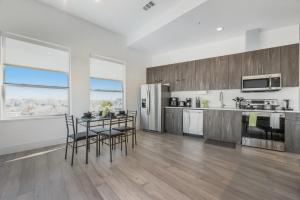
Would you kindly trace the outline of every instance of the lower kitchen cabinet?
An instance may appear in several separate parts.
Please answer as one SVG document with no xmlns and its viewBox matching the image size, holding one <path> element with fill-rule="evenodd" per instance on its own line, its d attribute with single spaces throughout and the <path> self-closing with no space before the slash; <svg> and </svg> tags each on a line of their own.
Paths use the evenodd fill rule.
<svg viewBox="0 0 300 200">
<path fill-rule="evenodd" d="M 182 134 L 183 132 L 183 109 L 181 108 L 165 108 L 165 132 L 175 134 Z"/>
<path fill-rule="evenodd" d="M 242 112 L 236 111 L 222 111 L 222 132 L 221 141 L 234 143 L 239 144 L 241 143 L 242 123 Z"/>
<path fill-rule="evenodd" d="M 290 152 L 296 153 L 300 153 L 300 113 L 286 113 L 285 130 L 285 151 Z"/>
<path fill-rule="evenodd" d="M 239 144 L 241 143 L 242 118 L 242 112 L 238 111 L 213 110 L 204 110 L 204 129 L 203 127 L 204 133 L 204 138 L 223 142 L 227 142 Z"/>
<path fill-rule="evenodd" d="M 204 138 L 206 139 L 219 140 L 217 141 L 221 140 L 222 119 L 221 111 L 217 110 L 204 110 L 203 119 L 203 126 Z"/>
</svg>

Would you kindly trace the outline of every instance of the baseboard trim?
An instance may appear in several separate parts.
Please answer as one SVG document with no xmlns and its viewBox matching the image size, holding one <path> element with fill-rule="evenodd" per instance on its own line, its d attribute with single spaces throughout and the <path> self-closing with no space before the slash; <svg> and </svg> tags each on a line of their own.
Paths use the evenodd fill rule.
<svg viewBox="0 0 300 200">
<path fill-rule="evenodd" d="M 24 151 L 32 150 L 49 146 L 55 145 L 62 144 L 65 142 L 65 138 L 57 138 L 55 139 L 49 140 L 36 142 L 32 143 L 29 143 L 18 145 L 2 148 L 0 148 L 0 155 L 4 155 L 8 154 L 21 152 Z"/>
</svg>

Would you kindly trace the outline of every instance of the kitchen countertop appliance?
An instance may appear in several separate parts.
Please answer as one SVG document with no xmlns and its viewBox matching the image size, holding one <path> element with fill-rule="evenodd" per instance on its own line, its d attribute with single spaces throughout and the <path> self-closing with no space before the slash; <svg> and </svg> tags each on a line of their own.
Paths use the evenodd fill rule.
<svg viewBox="0 0 300 200">
<path fill-rule="evenodd" d="M 281 89 L 281 74 L 268 74 L 264 75 L 248 76 L 243 76 L 242 79 L 242 92 L 250 92 L 269 91 L 276 91 Z"/>
<path fill-rule="evenodd" d="M 258 110 L 275 110 L 280 106 L 278 100 L 274 99 L 243 99 L 240 103 L 240 107 L 241 109 Z"/>
<path fill-rule="evenodd" d="M 178 107 L 179 103 L 179 99 L 176 97 L 170 97 L 169 100 L 169 106 L 174 107 Z"/>
<path fill-rule="evenodd" d="M 179 107 L 186 107 L 186 101 L 179 101 Z"/>
<path fill-rule="evenodd" d="M 186 107 L 192 107 L 192 98 L 186 98 Z"/>
<path fill-rule="evenodd" d="M 285 147 L 284 140 L 285 142 L 285 113 L 273 113 L 261 111 L 250 111 L 242 113 L 242 145 L 247 146 L 266 149 L 280 151 L 284 151 Z"/>
<path fill-rule="evenodd" d="M 203 110 L 184 109 L 183 112 L 183 133 L 185 134 L 189 134 L 194 135 L 203 136 Z"/>
<path fill-rule="evenodd" d="M 170 97 L 169 86 L 164 85 L 160 84 L 145 84 L 141 86 L 141 128 L 146 131 L 162 132 L 163 129 L 164 131 L 164 107 L 168 106 Z"/>
</svg>

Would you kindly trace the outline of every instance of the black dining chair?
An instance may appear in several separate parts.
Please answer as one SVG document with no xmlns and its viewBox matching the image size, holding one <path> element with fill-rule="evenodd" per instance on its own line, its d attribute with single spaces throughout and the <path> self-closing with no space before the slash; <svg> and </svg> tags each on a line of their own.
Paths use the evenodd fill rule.
<svg viewBox="0 0 300 200">
<path fill-rule="evenodd" d="M 127 120 L 125 124 L 124 122 L 122 125 L 122 121 L 119 121 L 119 126 L 112 129 L 122 132 L 125 132 L 127 135 L 127 143 L 128 141 L 128 136 L 132 136 L 132 148 L 134 148 L 134 145 L 137 145 L 136 128 L 136 123 L 137 111 L 133 111 L 127 110 L 127 113 L 126 113 L 128 121 Z M 128 122 L 131 122 L 131 126 L 128 125 Z"/>
<path fill-rule="evenodd" d="M 110 119 L 104 120 L 104 124 L 107 125 L 108 125 L 108 130 L 99 132 L 98 133 L 100 137 L 100 141 L 109 146 L 110 154 L 110 162 L 112 162 L 112 151 L 116 144 L 121 144 L 121 150 L 124 142 L 125 146 L 125 153 L 127 157 L 127 136 L 125 132 L 114 130 L 113 127 L 114 126 L 118 124 L 120 119 L 122 119 L 126 124 L 128 119 L 128 117 L 127 116 L 115 118 L 111 116 L 108 118 Z M 117 143 L 116 141 L 116 137 L 117 138 L 119 139 Z M 100 151 L 100 144 L 99 146 L 99 153 Z"/>
<path fill-rule="evenodd" d="M 90 144 L 97 143 L 96 144 L 96 157 L 98 157 L 98 144 L 99 140 L 97 134 L 90 131 L 89 130 L 89 123 L 87 123 L 86 127 L 86 131 L 80 131 L 79 133 L 78 128 L 79 121 L 76 117 L 76 121 L 74 124 L 74 116 L 65 114 L 65 118 L 67 131 L 66 145 L 65 152 L 65 159 L 67 159 L 68 150 L 68 146 L 72 146 L 72 157 L 71 164 L 73 167 L 74 154 L 74 150 L 76 150 L 76 155 L 78 147 L 82 147 L 85 146 L 86 148 L 86 164 L 88 164 L 88 157 L 87 159 L 89 148 L 90 150 Z M 78 145 L 78 141 L 82 141 L 86 140 L 86 143 L 79 146 Z M 91 143 L 91 139 L 93 140 L 92 143 Z"/>
</svg>

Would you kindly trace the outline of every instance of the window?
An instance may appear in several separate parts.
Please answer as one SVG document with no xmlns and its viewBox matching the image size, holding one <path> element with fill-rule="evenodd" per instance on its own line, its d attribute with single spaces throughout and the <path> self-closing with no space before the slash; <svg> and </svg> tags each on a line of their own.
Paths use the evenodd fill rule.
<svg viewBox="0 0 300 200">
<path fill-rule="evenodd" d="M 5 40 L 5 54 L 3 66 L 3 104 L 3 118 L 7 119 L 29 117 L 57 115 L 68 113 L 69 109 L 69 77 L 68 73 L 69 69 L 69 55 L 68 51 L 50 47 L 46 43 L 44 47 L 40 42 L 12 38 L 7 37 Z"/>
<path fill-rule="evenodd" d="M 97 111 L 101 110 L 101 103 L 104 101 L 109 101 L 112 103 L 114 111 L 123 110 L 124 108 L 124 94 L 123 90 L 124 86 L 123 84 L 124 74 L 124 65 L 119 63 L 114 62 L 97 58 L 91 58 L 90 61 L 91 66 L 90 75 L 90 111 Z"/>
</svg>

